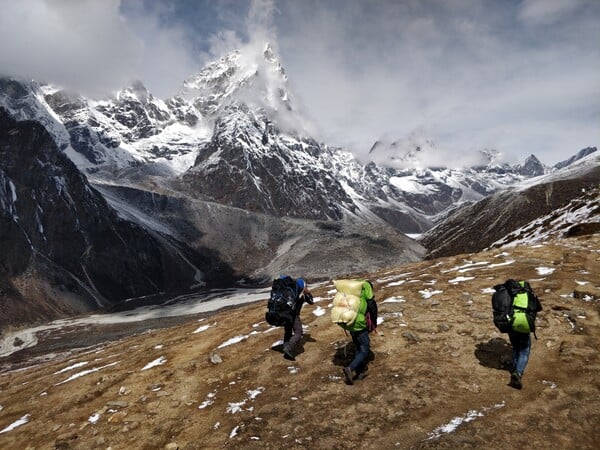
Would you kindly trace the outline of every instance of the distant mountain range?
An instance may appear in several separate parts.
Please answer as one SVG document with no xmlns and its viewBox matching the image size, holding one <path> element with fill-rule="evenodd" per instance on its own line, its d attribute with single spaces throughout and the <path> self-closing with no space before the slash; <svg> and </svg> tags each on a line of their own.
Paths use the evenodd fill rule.
<svg viewBox="0 0 600 450">
<path fill-rule="evenodd" d="M 269 46 L 254 54 L 230 53 L 184 81 L 178 94 L 164 101 L 155 97 L 138 81 L 108 99 L 90 99 L 70 91 L 39 82 L 0 78 L 0 103 L 4 133 L 0 138 L 3 154 L 0 164 L 0 232 L 7 249 L 0 261 L 5 286 L 17 298 L 27 297 L 27 289 L 17 282 L 42 259 L 55 269 L 42 269 L 38 282 L 74 292 L 72 280 L 79 286 L 75 295 L 89 299 L 57 307 L 50 315 L 100 306 L 108 308 L 131 297 L 239 282 L 265 281 L 283 271 L 299 272 L 308 277 L 326 277 L 420 259 L 426 250 L 403 234 L 425 232 L 459 206 L 477 201 L 533 177 L 562 171 L 597 151 L 591 147 L 549 169 L 533 155 L 517 166 L 499 163 L 497 152 L 484 150 L 464 169 L 422 164 L 434 160 L 435 145 L 429 141 L 373 145 L 370 162 L 362 162 L 346 150 L 315 141 L 309 122 L 297 111 L 284 69 Z"/>
</svg>

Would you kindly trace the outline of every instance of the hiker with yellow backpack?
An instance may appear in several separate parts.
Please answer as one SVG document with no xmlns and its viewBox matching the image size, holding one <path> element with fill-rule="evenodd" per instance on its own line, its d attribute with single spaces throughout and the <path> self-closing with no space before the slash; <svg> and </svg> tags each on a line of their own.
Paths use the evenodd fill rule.
<svg viewBox="0 0 600 450">
<path fill-rule="evenodd" d="M 377 324 L 377 305 L 374 298 L 373 285 L 369 280 L 333 280 L 338 292 L 334 298 L 331 314 L 332 322 L 337 324 L 350 333 L 351 337 L 356 349 L 354 358 L 348 366 L 343 368 L 344 375 L 346 383 L 352 385 L 355 379 L 362 380 L 368 373 L 367 359 L 370 351 L 370 342 L 369 333 L 376 330 Z"/>
</svg>

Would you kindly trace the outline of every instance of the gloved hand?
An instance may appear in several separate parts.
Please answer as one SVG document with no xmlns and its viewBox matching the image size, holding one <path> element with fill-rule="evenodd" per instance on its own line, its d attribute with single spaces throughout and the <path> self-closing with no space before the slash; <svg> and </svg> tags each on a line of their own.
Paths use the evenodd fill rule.
<svg viewBox="0 0 600 450">
<path fill-rule="evenodd" d="M 311 293 L 306 293 L 304 294 L 306 302 L 311 305 L 315 304 L 314 303 L 313 296 Z"/>
</svg>

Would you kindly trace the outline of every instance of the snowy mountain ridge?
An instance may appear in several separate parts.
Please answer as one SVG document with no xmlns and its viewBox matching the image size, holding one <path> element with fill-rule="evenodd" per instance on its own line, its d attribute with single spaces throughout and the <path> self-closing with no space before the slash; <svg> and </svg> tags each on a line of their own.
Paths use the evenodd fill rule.
<svg viewBox="0 0 600 450">
<path fill-rule="evenodd" d="M 91 100 L 74 93 L 33 82 L 20 82 L 8 79 L 0 79 L 0 102 L 15 118 L 40 121 L 51 133 L 60 147 L 82 171 L 102 181 L 120 180 L 129 184 L 149 179 L 196 197 L 267 214 L 324 220 L 340 220 L 347 214 L 386 221 L 404 233 L 418 233 L 430 228 L 438 216 L 458 204 L 477 200 L 547 170 L 532 154 L 523 165 L 512 166 L 498 162 L 498 151 L 484 150 L 463 160 L 464 168 L 448 168 L 441 165 L 441 151 L 428 139 L 414 134 L 402 142 L 376 143 L 369 153 L 373 161 L 365 164 L 346 150 L 327 146 L 311 138 L 311 125 L 295 108 L 285 71 L 269 44 L 258 51 L 233 52 L 209 64 L 198 73 L 187 78 L 176 96 L 166 100 L 156 99 L 139 80 L 109 99 Z"/>
</svg>

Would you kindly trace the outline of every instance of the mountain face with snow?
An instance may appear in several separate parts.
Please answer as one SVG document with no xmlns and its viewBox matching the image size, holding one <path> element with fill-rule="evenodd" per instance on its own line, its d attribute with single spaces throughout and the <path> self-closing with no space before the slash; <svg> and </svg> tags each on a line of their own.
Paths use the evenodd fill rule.
<svg viewBox="0 0 600 450">
<path fill-rule="evenodd" d="M 537 242 L 552 237 L 559 237 L 597 233 L 600 229 L 600 156 L 592 153 L 563 169 L 525 181 L 510 188 L 484 198 L 478 202 L 458 208 L 451 215 L 424 234 L 420 241 L 428 250 L 428 258 L 481 251 L 487 248 L 506 246 Z"/>
<path fill-rule="evenodd" d="M 78 189 L 69 187 L 72 208 L 57 216 L 48 204 L 40 204 L 41 192 L 32 197 L 31 184 L 15 183 L 19 170 L 25 173 L 35 160 L 12 161 L 19 156 L 10 152 L 6 163 L 19 167 L 3 180 L 4 226 L 14 244 L 3 268 L 21 274 L 28 266 L 30 247 L 77 279 L 76 284 L 110 300 L 189 287 L 199 277 L 232 282 L 239 278 L 264 281 L 283 271 L 302 270 L 305 276 L 321 277 L 421 259 L 424 249 L 401 233 L 422 233 L 460 204 L 475 202 L 507 187 L 550 170 L 532 155 L 520 166 L 499 163 L 497 151 L 484 150 L 461 168 L 446 168 L 435 159 L 439 151 L 431 141 L 414 138 L 400 144 L 373 146 L 370 163 L 361 162 L 348 151 L 315 141 L 311 126 L 297 110 L 284 70 L 269 46 L 256 53 L 232 52 L 186 79 L 174 98 L 159 100 L 139 81 L 106 99 L 90 99 L 70 91 L 37 82 L 0 78 L 0 107 L 6 108 L 7 120 L 34 121 L 46 129 L 63 159 L 61 166 L 79 174 Z M 24 219 L 13 212 L 10 200 L 20 190 L 28 194 L 18 196 L 22 212 L 27 197 L 29 232 L 18 234 Z M 70 233 L 47 234 L 49 229 L 62 226 L 73 231 L 75 248 L 57 264 L 55 258 L 70 241 Z M 55 186 L 56 177 L 51 170 L 39 172 L 40 185 Z M 24 236 L 38 236 L 41 222 L 45 233 L 32 246 Z M 106 266 L 111 258 L 121 261 L 128 269 Z M 336 262 L 323 260 L 323 252 L 336 255 Z M 20 146 L 39 147 L 33 132 L 31 141 Z M 89 220 L 99 227 L 81 228 Z M 65 191 L 55 187 L 53 199 Z M 93 270 L 107 271 L 94 279 Z M 117 238 L 132 252 L 113 242 Z M 113 246 L 121 251 L 100 251 Z M 565 162 L 567 167 L 582 156 Z"/>
<path fill-rule="evenodd" d="M 583 158 L 597 151 L 597 147 L 588 147 L 581 150 L 575 155 L 565 160 L 558 163 L 552 167 L 556 170 L 560 170 L 573 164 Z"/>
<path fill-rule="evenodd" d="M 368 220 L 383 220 L 405 233 L 423 232 L 432 226 L 438 215 L 458 203 L 474 201 L 543 171 L 543 167 L 533 155 L 521 166 L 498 165 L 494 152 L 483 152 L 464 169 L 436 166 L 436 146 L 430 141 L 413 137 L 406 142 L 374 145 L 370 155 L 373 162 L 364 164 L 347 151 L 316 142 L 311 136 L 311 126 L 296 110 L 285 71 L 268 45 L 263 51 L 254 53 L 233 52 L 210 64 L 184 81 L 177 95 L 164 101 L 155 97 L 138 81 L 109 99 L 93 100 L 49 86 L 4 79 L 0 85 L 0 101 L 15 118 L 37 120 L 44 124 L 55 137 L 58 144 L 82 171 L 98 179 L 131 183 L 132 178 L 139 180 L 149 175 L 161 178 L 158 182 L 194 197 L 271 215 L 323 220 L 340 220 L 349 214 Z"/>
<path fill-rule="evenodd" d="M 0 255 L 1 282 L 4 292 L 10 292 L 15 298 L 3 306 L 3 322 L 19 314 L 12 309 L 30 304 L 31 310 L 45 318 L 55 317 L 67 311 L 78 312 L 100 308 L 108 308 L 124 299 L 167 291 L 184 290 L 193 285 L 212 283 L 219 277 L 227 278 L 226 265 L 220 265 L 213 254 L 203 256 L 178 247 L 166 238 L 123 219 L 108 205 L 104 197 L 90 186 L 86 178 L 56 145 L 49 133 L 39 123 L 14 120 L 0 107 L 0 238 L 3 246 Z"/>
</svg>

